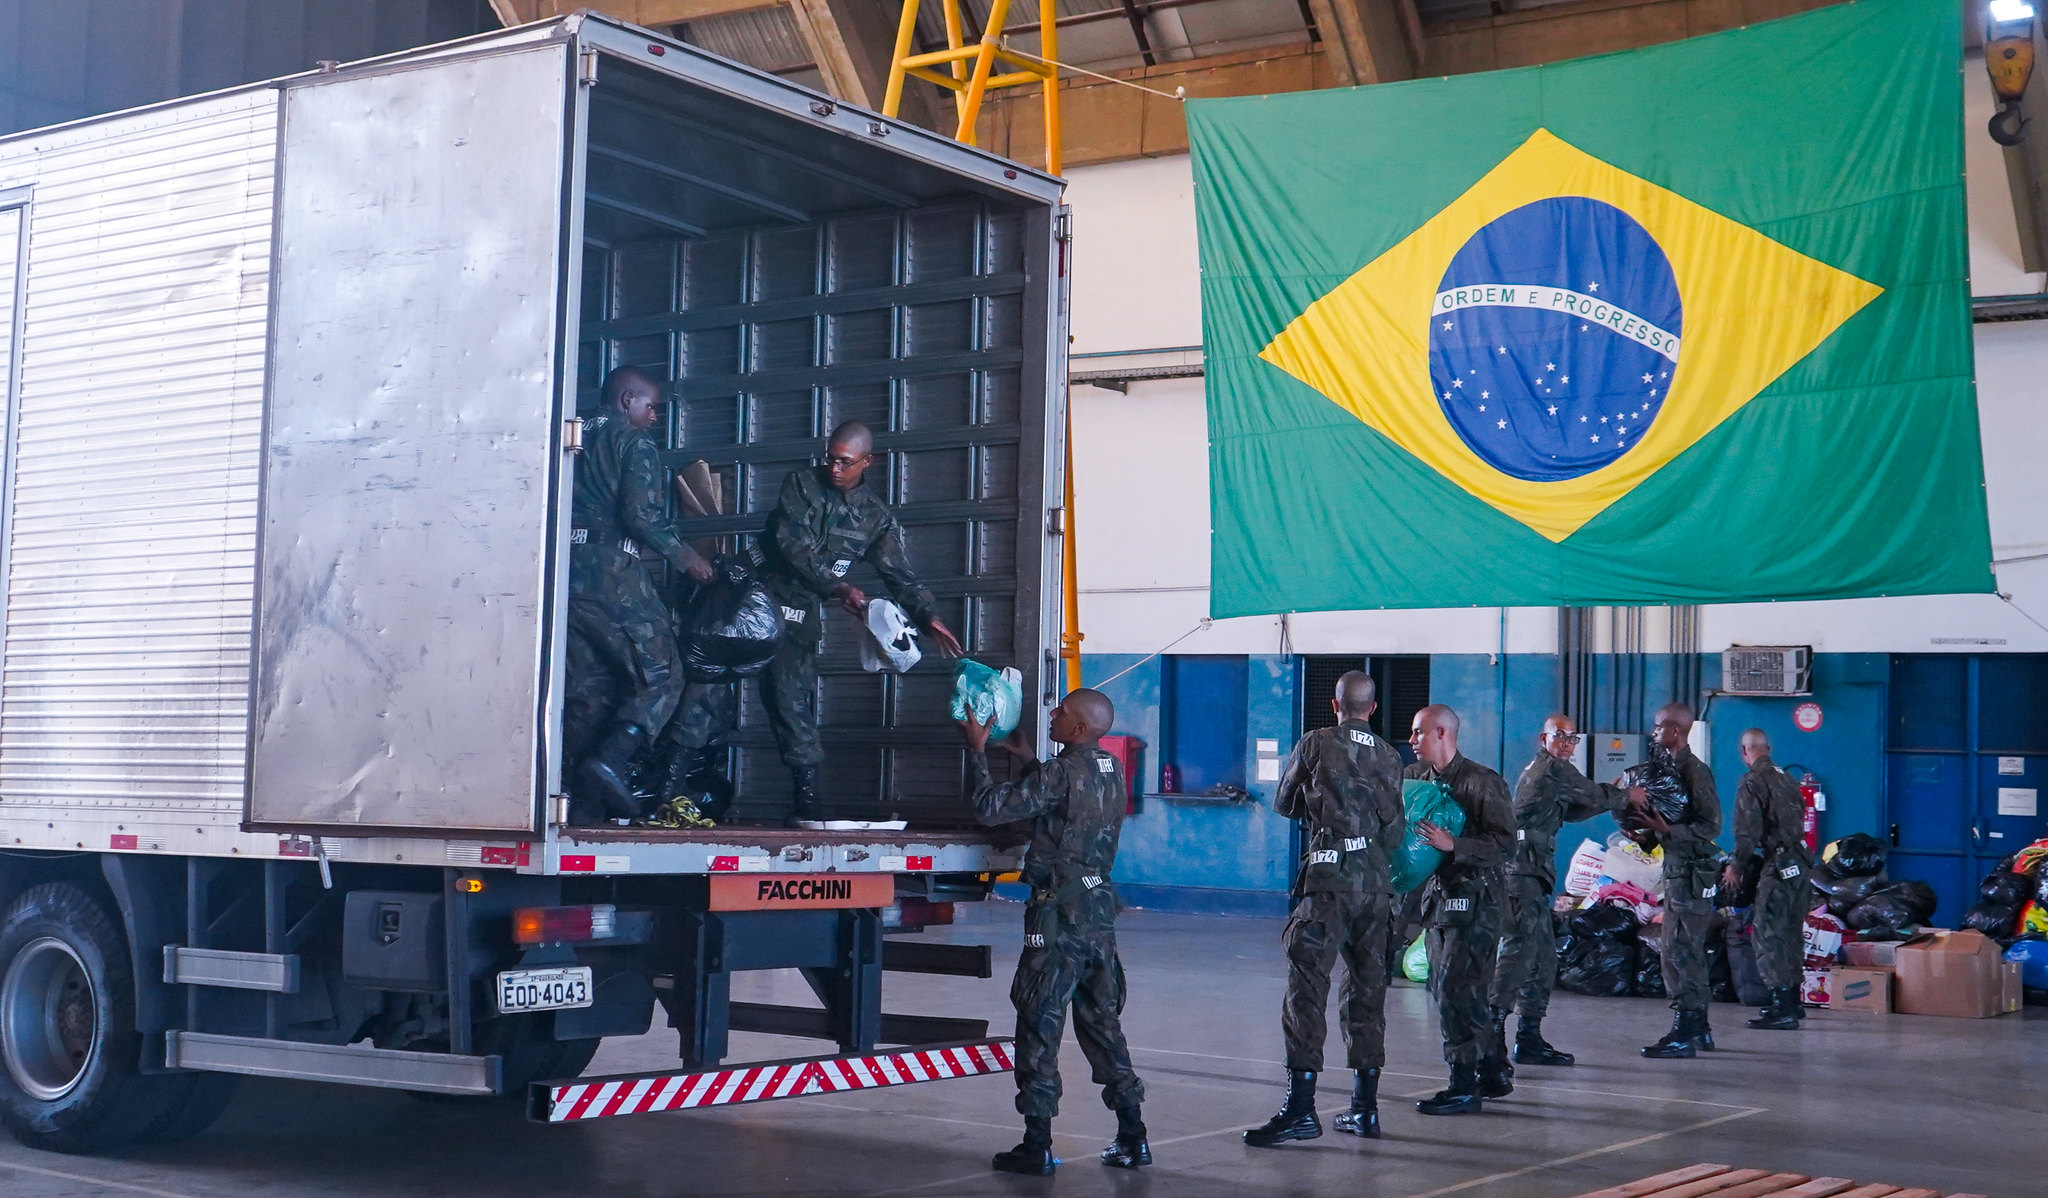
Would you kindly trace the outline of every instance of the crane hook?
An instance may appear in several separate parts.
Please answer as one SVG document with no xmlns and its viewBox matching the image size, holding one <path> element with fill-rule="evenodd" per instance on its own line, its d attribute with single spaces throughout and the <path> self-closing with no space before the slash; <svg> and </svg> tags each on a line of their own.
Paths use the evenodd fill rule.
<svg viewBox="0 0 2048 1198">
<path fill-rule="evenodd" d="M 2022 114 L 2018 100 L 2004 102 L 1988 123 L 1988 131 L 1991 138 L 2000 145 L 2011 147 L 2020 145 L 2025 137 L 2029 119 Z"/>
</svg>

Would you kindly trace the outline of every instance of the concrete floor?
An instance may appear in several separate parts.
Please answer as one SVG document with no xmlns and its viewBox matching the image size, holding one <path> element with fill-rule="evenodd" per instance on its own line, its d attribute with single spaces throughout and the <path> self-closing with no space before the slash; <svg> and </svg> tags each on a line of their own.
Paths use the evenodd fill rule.
<svg viewBox="0 0 2048 1198">
<path fill-rule="evenodd" d="M 150 1194 L 162 1198 L 563 1194 L 640 1195 L 1315 1195 L 1559 1198 L 1701 1161 L 2020 1198 L 2048 1192 L 2041 1117 L 2048 1104 L 2048 1010 L 1978 1021 L 1815 1014 L 1801 1034 L 1747 1032 L 1740 1007 L 1715 1007 L 1719 1052 L 1694 1061 L 1648 1062 L 1636 1055 L 1669 1021 L 1663 1002 L 1558 996 L 1547 1031 L 1582 1062 L 1572 1069 L 1522 1070 L 1514 1095 L 1473 1118 L 1425 1119 L 1404 1099 L 1435 1091 L 1444 1076 L 1427 993 L 1403 983 L 1390 992 L 1384 1140 L 1372 1143 L 1336 1135 L 1274 1151 L 1245 1148 L 1238 1131 L 1263 1120 L 1280 1100 L 1278 922 L 1129 912 L 1121 930 L 1131 992 L 1125 1023 L 1149 1091 L 1146 1111 L 1158 1165 L 1135 1174 L 1101 1168 L 1092 1155 L 1113 1129 L 1071 1041 L 1063 1061 L 1070 1088 L 1055 1145 L 1070 1160 L 1048 1181 L 991 1174 L 986 1158 L 1017 1139 L 1010 1077 L 971 1078 L 843 1097 L 813 1097 L 703 1113 L 629 1117 L 553 1129 L 521 1122 L 513 1111 L 423 1103 L 402 1094 L 250 1079 L 215 1129 L 186 1145 L 135 1151 L 121 1159 L 82 1159 L 31 1152 L 0 1136 L 0 1194 L 15 1198 Z M 999 981 L 889 977 L 891 1011 L 987 1016 L 1004 1028 L 1019 908 L 997 903 L 964 908 L 950 938 L 998 944 Z M 605 1044 L 592 1073 L 666 1068 L 674 1059 L 670 1032 Z M 736 1035 L 736 1060 L 816 1053 L 812 1043 Z M 749 975 L 734 997 L 798 1002 L 794 976 Z M 1324 1117 L 1344 1108 L 1350 1077 L 1333 1072 L 1322 1089 Z"/>
</svg>

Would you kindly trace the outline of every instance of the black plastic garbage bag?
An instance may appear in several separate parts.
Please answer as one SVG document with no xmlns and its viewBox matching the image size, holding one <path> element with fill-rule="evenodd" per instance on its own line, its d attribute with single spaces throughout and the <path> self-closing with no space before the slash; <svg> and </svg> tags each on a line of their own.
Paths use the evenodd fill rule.
<svg viewBox="0 0 2048 1198">
<path fill-rule="evenodd" d="M 1919 880 L 1903 879 L 1887 883 L 1874 892 L 1872 897 L 1885 896 L 1895 896 L 1905 903 L 1917 917 L 1911 922 L 1919 926 L 1931 923 L 1938 904 L 1938 897 L 1933 887 L 1927 883 Z"/>
<path fill-rule="evenodd" d="M 1815 869 L 1809 876 L 1811 883 L 1820 894 L 1831 913 L 1846 920 L 1849 912 L 1869 897 L 1885 884 L 1882 876 L 1864 876 L 1836 877 Z"/>
<path fill-rule="evenodd" d="M 1867 939 L 1882 939 L 1923 922 L 1918 913 L 1918 904 L 1906 897 L 1888 890 L 1875 893 L 1852 909 L 1845 918 L 1850 927 Z"/>
<path fill-rule="evenodd" d="M 692 680 L 702 682 L 726 681 L 759 673 L 772 658 L 784 625 L 780 608 L 753 577 L 744 559 L 723 556 L 714 561 L 715 579 L 697 588 L 683 615 L 681 643 L 684 671 Z"/>
<path fill-rule="evenodd" d="M 1690 801 L 1675 760 L 1662 750 L 1653 749 L 1647 760 L 1624 771 L 1623 785 L 1630 788 L 1639 787 L 1647 791 L 1651 808 L 1667 823 L 1681 822 L 1685 817 Z M 1622 831 L 1645 849 L 1657 847 L 1656 833 L 1635 817 L 1629 808 L 1624 807 L 1617 818 Z"/>
<path fill-rule="evenodd" d="M 2012 939 L 2020 908 L 2016 905 L 2010 906 L 1981 901 L 1968 910 L 1962 920 L 1962 928 L 1977 931 L 2002 943 Z"/>
<path fill-rule="evenodd" d="M 1978 896 L 1982 904 L 2017 908 L 2034 896 L 2037 884 L 2035 878 L 2029 875 L 2011 872 L 2008 867 L 1988 874 L 1979 885 Z"/>
<path fill-rule="evenodd" d="M 1558 987 L 1572 992 L 1596 996 L 1619 997 L 1631 993 L 1638 946 L 1638 924 L 1633 912 L 1611 904 L 1601 904 L 1574 912 L 1566 923 L 1566 933 L 1559 945 Z"/>
<path fill-rule="evenodd" d="M 1823 848 L 1820 870 L 1839 878 L 1882 874 L 1886 862 L 1887 850 L 1883 842 L 1871 835 L 1858 833 L 1835 840 Z"/>
<path fill-rule="evenodd" d="M 1629 993 L 1636 997 L 1659 998 L 1667 997 L 1667 991 L 1663 979 L 1661 953 L 1655 938 L 1644 938 L 1639 941 L 1636 959 L 1636 965 Z"/>
</svg>

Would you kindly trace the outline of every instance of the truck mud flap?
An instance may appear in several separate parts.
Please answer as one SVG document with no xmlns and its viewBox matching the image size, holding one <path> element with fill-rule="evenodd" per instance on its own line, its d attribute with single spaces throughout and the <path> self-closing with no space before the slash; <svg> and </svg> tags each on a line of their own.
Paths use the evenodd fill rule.
<svg viewBox="0 0 2048 1198">
<path fill-rule="evenodd" d="M 1013 1069 L 1012 1039 L 998 1039 L 907 1048 L 900 1051 L 854 1056 L 800 1058 L 707 1071 L 643 1073 L 534 1083 L 529 1091 L 528 1118 L 536 1122 L 562 1123 L 625 1115 L 708 1108 L 1006 1072 Z"/>
</svg>

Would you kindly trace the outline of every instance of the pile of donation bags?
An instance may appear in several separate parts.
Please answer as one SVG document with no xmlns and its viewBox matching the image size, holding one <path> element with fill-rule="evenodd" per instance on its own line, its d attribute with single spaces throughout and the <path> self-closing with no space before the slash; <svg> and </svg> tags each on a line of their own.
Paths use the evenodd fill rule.
<svg viewBox="0 0 2048 1198">
<path fill-rule="evenodd" d="M 1662 921 L 1661 852 L 1644 850 L 1624 833 L 1615 833 L 1604 846 L 1587 839 L 1575 854 L 1565 879 L 1558 914 L 1558 988 L 1591 996 L 1665 997 L 1658 946 Z M 1828 844 L 1811 874 L 1816 905 L 1807 923 L 1808 953 L 1816 961 L 1831 962 L 1845 935 L 1868 940 L 1904 940 L 1929 923 L 1935 911 L 1935 892 L 1922 881 L 1887 879 L 1885 846 L 1875 838 L 1858 834 Z M 1708 959 L 1714 1000 L 1758 1005 L 1767 999 L 1750 944 L 1750 894 L 1723 894 L 1708 933 Z"/>
</svg>

